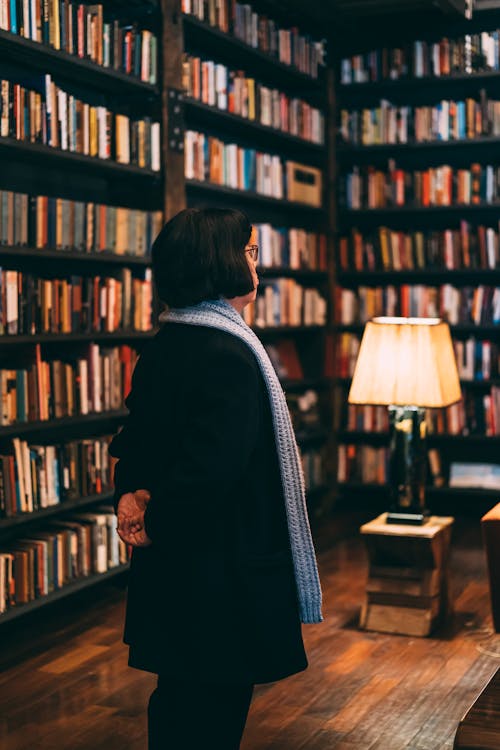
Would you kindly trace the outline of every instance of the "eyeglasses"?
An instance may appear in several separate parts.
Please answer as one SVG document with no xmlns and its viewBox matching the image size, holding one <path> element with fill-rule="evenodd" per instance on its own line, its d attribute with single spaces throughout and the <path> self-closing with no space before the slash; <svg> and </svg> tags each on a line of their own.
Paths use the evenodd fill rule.
<svg viewBox="0 0 500 750">
<path fill-rule="evenodd" d="M 251 245 L 249 245 L 245 250 L 245 252 L 250 254 L 251 259 L 255 262 L 257 262 L 258 258 L 259 250 L 259 246 L 255 244 Z"/>
</svg>

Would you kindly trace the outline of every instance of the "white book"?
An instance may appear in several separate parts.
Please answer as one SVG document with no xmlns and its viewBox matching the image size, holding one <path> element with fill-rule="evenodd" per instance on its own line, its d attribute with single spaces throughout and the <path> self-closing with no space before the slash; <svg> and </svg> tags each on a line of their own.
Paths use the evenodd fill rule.
<svg viewBox="0 0 500 750">
<path fill-rule="evenodd" d="M 88 383 L 88 363 L 86 359 L 80 359 L 78 362 L 79 386 L 80 396 L 80 403 L 81 407 L 80 411 L 82 415 L 89 414 Z"/>
<path fill-rule="evenodd" d="M 160 122 L 153 122 L 151 126 L 151 169 L 154 171 L 160 171 L 161 167 L 161 158 L 160 135 Z"/>
<path fill-rule="evenodd" d="M 34 508 L 33 501 L 33 492 L 31 470 L 31 464 L 29 447 L 26 441 L 21 441 L 21 453 L 23 464 L 23 468 L 25 484 L 25 488 L 27 508 L 28 512 L 33 512 Z"/>
<path fill-rule="evenodd" d="M 24 466 L 23 453 L 20 439 L 16 437 L 12 437 L 12 442 L 14 450 L 14 456 L 18 480 L 19 503 L 21 512 L 26 512 L 29 510 L 27 500 L 24 471 Z"/>
</svg>

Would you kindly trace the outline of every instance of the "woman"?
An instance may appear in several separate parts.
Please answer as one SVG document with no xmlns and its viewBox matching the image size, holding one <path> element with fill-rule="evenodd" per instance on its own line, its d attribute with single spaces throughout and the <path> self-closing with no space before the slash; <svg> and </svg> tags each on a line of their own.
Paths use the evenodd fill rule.
<svg viewBox="0 0 500 750">
<path fill-rule="evenodd" d="M 111 442 L 110 453 L 118 459 L 114 480 L 120 538 L 133 545 L 124 638 L 129 647 L 129 666 L 158 674 L 158 686 L 148 703 L 149 750 L 209 747 L 231 750 L 239 748 L 254 684 L 279 680 L 305 669 L 308 665 L 301 634 L 301 622 L 321 622 L 321 592 L 306 510 L 300 461 L 282 389 L 261 343 L 240 317 L 244 307 L 255 299 L 258 281 L 256 270 L 258 247 L 251 243 L 252 226 L 240 211 L 218 209 L 186 209 L 167 222 L 152 247 L 153 272 L 158 296 L 167 309 L 159 318 L 164 325 L 144 349 L 134 371 L 126 424 Z"/>
</svg>

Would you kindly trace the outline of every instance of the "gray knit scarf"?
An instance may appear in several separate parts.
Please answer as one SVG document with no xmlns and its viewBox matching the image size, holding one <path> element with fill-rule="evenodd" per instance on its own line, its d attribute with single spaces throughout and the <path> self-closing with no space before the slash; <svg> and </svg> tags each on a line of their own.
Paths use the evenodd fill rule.
<svg viewBox="0 0 500 750">
<path fill-rule="evenodd" d="M 257 336 L 232 306 L 224 300 L 216 300 L 201 303 L 191 307 L 171 309 L 161 314 L 159 318 L 161 322 L 177 322 L 220 329 L 240 338 L 249 346 L 255 356 L 260 367 L 268 390 L 273 420 L 275 438 L 286 509 L 287 520 L 297 588 L 300 615 L 302 623 L 317 623 L 323 620 L 321 608 L 322 595 L 313 542 L 310 529 L 305 498 L 305 489 L 301 461 L 285 396 L 278 378 L 265 349 Z"/>
</svg>

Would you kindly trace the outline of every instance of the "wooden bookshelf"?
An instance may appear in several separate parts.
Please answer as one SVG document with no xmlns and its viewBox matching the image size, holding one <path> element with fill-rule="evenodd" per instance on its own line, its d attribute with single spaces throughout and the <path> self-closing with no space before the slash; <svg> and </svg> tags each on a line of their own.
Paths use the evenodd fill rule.
<svg viewBox="0 0 500 750">
<path fill-rule="evenodd" d="M 404 205 L 379 208 L 351 209 L 342 202 L 346 174 L 355 166 L 362 168 L 371 165 L 383 171 L 389 159 L 393 159 L 398 168 L 411 172 L 441 165 L 469 168 L 471 163 L 496 164 L 500 151 L 500 138 L 492 134 L 472 138 L 414 141 L 410 124 L 407 143 L 366 145 L 345 142 L 339 134 L 336 143 L 339 184 L 344 181 L 339 195 L 337 244 L 340 237 L 347 237 L 354 228 L 364 236 L 376 237 L 379 226 L 401 232 L 459 230 L 462 219 L 470 224 L 472 235 L 478 225 L 497 226 L 499 201 L 439 206 Z M 414 78 L 409 75 L 396 80 L 382 80 L 369 83 L 341 84 L 339 58 L 335 86 L 340 119 L 340 109 L 357 112 L 378 107 L 381 99 L 397 107 L 432 107 L 442 100 L 464 100 L 469 97 L 478 101 L 480 89 L 485 89 L 488 100 L 500 100 L 500 70 L 487 70 Z M 378 287 L 416 284 L 435 287 L 446 284 L 460 288 L 470 286 L 498 286 L 500 281 L 500 264 L 495 267 L 447 268 L 428 265 L 422 268 L 391 269 L 378 267 L 373 270 L 336 267 L 336 287 L 357 291 L 359 286 Z M 347 44 L 345 57 L 383 47 L 409 47 L 414 39 L 435 42 L 444 37 L 450 40 L 461 36 L 500 28 L 500 9 L 487 14 L 475 13 L 471 22 L 457 21 L 425 33 L 420 29 L 412 33 L 410 29 L 399 39 L 393 34 L 386 34 L 380 43 L 374 38 Z M 428 431 L 427 442 L 429 449 L 436 449 L 441 457 L 443 472 L 447 476 L 449 464 L 454 461 L 497 462 L 500 435 L 476 434 L 439 434 Z M 495 490 L 444 487 L 427 487 L 428 504 L 433 511 L 479 515 L 495 496 Z M 370 453 L 370 445 L 375 449 L 389 446 L 389 433 L 346 429 L 342 416 L 337 419 L 336 432 L 338 444 L 356 446 L 356 462 Z M 356 481 L 338 482 L 337 495 L 352 507 L 388 500 L 388 486 Z M 479 342 L 487 340 L 495 344 L 499 341 L 500 323 L 465 323 L 449 324 L 452 337 L 457 340 L 472 338 Z M 498 386 L 497 377 L 482 380 L 461 380 L 462 391 L 471 404 L 479 403 L 491 388 Z M 336 402 L 344 412 L 351 378 L 338 376 L 335 380 Z M 352 333 L 361 339 L 364 323 L 343 324 L 337 319 L 333 327 L 337 340 L 341 333 Z M 358 455 L 366 446 L 368 453 Z"/>
<path fill-rule="evenodd" d="M 38 261 L 44 262 L 51 261 L 66 263 L 86 265 L 90 264 L 133 267 L 149 267 L 151 263 L 149 256 L 120 255 L 108 252 L 87 252 L 71 250 L 60 250 L 45 248 L 39 248 L 23 246 L 10 246 L 0 244 L 0 260 L 9 259 L 15 260 Z"/>
<path fill-rule="evenodd" d="M 23 141 L 7 137 L 0 137 L 0 158 L 7 157 L 12 160 L 14 158 L 38 163 L 41 168 L 51 168 L 56 164 L 62 169 L 68 169 L 89 172 L 121 180 L 125 178 L 137 181 L 148 181 L 154 184 L 161 182 L 161 172 L 156 171 L 130 164 L 123 164 L 112 160 L 95 157 L 56 148 L 43 144 Z"/>
<path fill-rule="evenodd" d="M 192 121 L 198 127 L 209 129 L 214 129 L 222 133 L 229 133 L 232 138 L 246 141 L 251 140 L 254 145 L 260 145 L 271 150 L 277 150 L 281 153 L 295 157 L 298 149 L 311 164 L 318 165 L 324 160 L 325 146 L 260 123 L 258 121 L 249 119 L 206 104 L 184 95 L 184 110 L 186 122 L 188 127 Z"/>
<path fill-rule="evenodd" d="M 222 62 L 228 61 L 234 65 L 237 60 L 239 68 L 247 68 L 263 79 L 277 85 L 296 88 L 300 86 L 305 97 L 317 99 L 325 97 L 325 91 L 321 80 L 315 79 L 301 72 L 297 69 L 281 62 L 276 58 L 256 48 L 252 47 L 238 38 L 204 22 L 189 14 L 183 14 L 184 37 L 186 46 L 212 55 Z"/>
<path fill-rule="evenodd" d="M 5 530 L 16 530 L 22 526 L 23 528 L 30 525 L 37 524 L 42 520 L 58 515 L 76 510 L 81 509 L 100 503 L 105 504 L 110 502 L 113 497 L 113 491 L 106 491 L 102 493 L 85 496 L 72 500 L 64 500 L 57 504 L 31 512 L 19 513 L 9 517 L 0 519 L 0 532 L 3 538 Z"/>
<path fill-rule="evenodd" d="M 323 198 L 321 206 L 271 197 L 249 190 L 244 191 L 191 179 L 185 181 L 187 206 L 209 205 L 234 206 L 246 212 L 252 222 L 270 224 L 276 227 L 298 227 L 329 235 L 331 218 L 327 210 L 327 197 L 331 191 L 326 156 L 331 143 L 318 144 L 203 103 L 184 95 L 184 115 L 187 128 L 217 137 L 224 141 L 278 155 L 283 161 L 287 159 L 323 169 Z M 326 70 L 321 70 L 317 80 L 235 37 L 205 23 L 192 15 L 182 14 L 183 52 L 226 65 L 229 70 L 243 70 L 245 74 L 267 87 L 281 91 L 287 96 L 301 99 L 322 110 L 328 124 L 328 78 Z M 292 382 L 284 381 L 284 389 L 296 394 L 309 389 L 317 390 L 322 406 L 322 428 L 296 434 L 302 448 L 326 445 L 330 432 L 327 428 L 331 419 L 331 381 L 323 376 L 323 353 L 328 325 L 280 325 L 264 327 L 252 326 L 262 341 L 271 343 L 281 336 L 294 340 L 298 349 L 308 351 L 307 373 L 317 370 L 317 375 Z M 329 299 L 331 291 L 331 270 L 297 269 L 281 266 L 276 268 L 258 267 L 258 273 L 262 280 L 289 278 L 306 287 L 314 287 Z M 270 2 L 266 9 L 267 17 L 290 27 L 289 14 L 277 3 Z M 313 493 L 315 511 L 311 506 L 312 514 L 328 505 L 330 491 Z M 325 35 L 321 30 L 309 28 L 311 37 L 320 39 Z M 331 488 L 330 476 L 324 484 Z M 181 82 L 180 64 L 177 81 Z M 330 254 L 328 266 L 333 262 Z"/>
<path fill-rule="evenodd" d="M 0 426 L 0 439 L 16 436 L 26 437 L 34 434 L 60 432 L 70 429 L 74 430 L 80 427 L 91 426 L 97 426 L 101 423 L 114 423 L 116 427 L 128 414 L 127 409 L 119 409 L 121 410 L 97 412 L 69 417 L 62 417 L 57 419 L 33 421 L 29 422 L 17 422 L 11 425 L 6 425 Z"/>
<path fill-rule="evenodd" d="M 15 606 L 0 615 L 0 626 L 55 602 L 70 596 L 75 593 L 91 587 L 103 582 L 109 581 L 127 572 L 129 568 L 128 564 L 114 567 L 103 573 L 91 575 L 79 578 L 46 595 L 33 600 L 27 603 Z"/>
<path fill-rule="evenodd" d="M 48 73 L 57 74 L 72 78 L 76 80 L 84 78 L 88 87 L 108 93 L 143 97 L 153 102 L 159 98 L 159 90 L 158 86 L 147 83 L 132 75 L 117 71 L 112 68 L 102 66 L 90 60 L 68 53 L 63 50 L 56 50 L 48 45 L 33 41 L 16 34 L 0 29 L 0 51 L 1 57 L 7 59 L 10 64 L 15 63 L 38 71 L 42 74 Z"/>
</svg>

